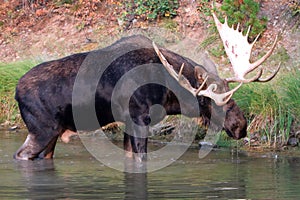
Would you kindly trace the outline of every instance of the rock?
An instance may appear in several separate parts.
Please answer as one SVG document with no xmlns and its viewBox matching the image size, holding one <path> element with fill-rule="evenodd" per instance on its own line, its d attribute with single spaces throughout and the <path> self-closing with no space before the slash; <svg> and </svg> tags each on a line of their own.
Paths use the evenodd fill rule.
<svg viewBox="0 0 300 200">
<path fill-rule="evenodd" d="M 290 137 L 288 140 L 287 144 L 293 147 L 298 146 L 299 140 L 298 142 L 298 138 L 294 137 Z"/>
<path fill-rule="evenodd" d="M 9 131 L 13 131 L 19 129 L 19 126 L 15 125 L 16 126 L 13 126 L 9 128 Z"/>
<path fill-rule="evenodd" d="M 172 132 L 175 128 L 175 126 L 171 124 L 164 124 L 161 123 L 157 124 L 152 127 L 150 127 L 150 133 L 152 136 L 157 135 L 168 135 L 172 133 Z"/>
<path fill-rule="evenodd" d="M 202 147 L 206 148 L 207 147 L 214 148 L 218 147 L 216 145 L 210 142 L 204 141 L 200 141 L 199 144 L 199 148 L 203 148 Z"/>
</svg>

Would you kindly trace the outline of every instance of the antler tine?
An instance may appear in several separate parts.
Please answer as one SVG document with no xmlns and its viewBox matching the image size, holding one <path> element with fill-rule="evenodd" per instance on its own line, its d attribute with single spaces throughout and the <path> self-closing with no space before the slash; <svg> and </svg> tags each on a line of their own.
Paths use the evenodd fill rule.
<svg viewBox="0 0 300 200">
<path fill-rule="evenodd" d="M 233 94 L 242 84 L 241 82 L 237 87 L 230 91 L 225 93 L 219 94 L 213 92 L 217 89 L 217 84 L 212 84 L 208 86 L 206 90 L 202 90 L 206 83 L 208 79 L 208 76 L 206 76 L 200 87 L 197 89 L 193 88 L 189 82 L 182 74 L 183 68 L 184 68 L 184 64 L 183 63 L 180 69 L 179 74 L 177 74 L 172 65 L 168 63 L 166 59 L 160 51 L 154 42 L 153 41 L 153 46 L 156 52 L 162 63 L 170 74 L 172 76 L 179 82 L 179 84 L 190 92 L 195 96 L 205 96 L 210 98 L 213 99 L 218 106 L 222 106 L 226 104 L 230 99 Z"/>
<path fill-rule="evenodd" d="M 247 30 L 246 37 L 248 38 L 251 28 L 251 25 L 250 25 Z M 259 36 L 258 34 L 257 38 Z M 256 42 L 256 39 L 255 40 Z"/>
<path fill-rule="evenodd" d="M 188 80 L 182 75 L 182 71 L 184 66 L 184 64 L 182 64 L 179 74 L 177 74 L 172 65 L 168 63 L 168 62 L 161 52 L 160 51 L 154 42 L 153 41 L 153 46 L 156 52 L 156 53 L 160 59 L 160 60 L 167 70 L 172 77 L 179 82 L 180 85 L 189 91 L 195 96 L 197 95 L 197 90 L 191 86 Z"/>
<path fill-rule="evenodd" d="M 225 105 L 230 99 L 234 93 L 235 92 L 240 88 L 243 83 L 240 83 L 238 86 L 231 90 L 225 93 L 219 94 L 213 92 L 217 89 L 217 85 L 215 84 L 213 84 L 209 85 L 207 89 L 205 90 L 200 91 L 198 95 L 200 96 L 201 95 L 208 97 L 209 97 L 215 101 L 216 105 L 221 106 Z"/>
<path fill-rule="evenodd" d="M 279 72 L 281 63 L 280 63 L 276 69 L 269 77 L 262 79 L 261 77 L 263 73 L 263 69 L 259 69 L 256 75 L 253 77 L 252 78 L 243 80 L 243 83 L 258 82 L 267 82 L 273 79 L 277 74 Z M 226 78 L 225 80 L 228 82 L 240 82 L 240 80 L 238 78 L 234 77 L 230 78 Z"/>
<path fill-rule="evenodd" d="M 269 56 L 270 58 L 270 56 L 275 48 L 278 40 L 278 36 L 277 34 L 274 42 L 270 50 L 261 58 L 257 61 L 251 64 L 250 63 L 250 67 L 247 73 L 252 71 L 262 64 Z M 259 36 L 259 34 L 255 39 L 253 43 L 251 44 L 254 44 Z"/>
<path fill-rule="evenodd" d="M 181 85 L 187 89 L 191 91 L 194 91 L 192 92 L 195 97 L 197 94 L 197 90 L 191 86 L 189 82 L 182 74 L 183 69 L 184 67 L 184 63 L 182 63 L 181 67 L 178 74 L 178 81 L 180 84 Z"/>
<path fill-rule="evenodd" d="M 227 55 L 232 65 L 233 70 L 235 74 L 235 77 L 226 79 L 232 82 L 234 81 L 246 83 L 256 81 L 263 81 L 270 80 L 277 74 L 275 73 L 272 77 L 265 79 L 260 79 L 261 74 L 262 76 L 262 71 L 259 71 L 256 76 L 249 79 L 244 78 L 246 75 L 256 69 L 271 55 L 276 46 L 278 39 L 278 35 L 276 36 L 275 41 L 272 46 L 270 50 L 261 58 L 257 61 L 253 63 L 250 63 L 250 59 L 252 48 L 258 39 L 260 35 L 258 35 L 252 43 L 248 43 L 248 37 L 251 29 L 250 25 L 245 36 L 243 35 L 242 31 L 239 31 L 239 23 L 236 29 L 233 27 L 229 27 L 226 17 L 224 23 L 221 23 L 217 17 L 214 12 L 212 14 L 219 33 L 223 42 L 224 47 Z"/>
<path fill-rule="evenodd" d="M 281 64 L 280 62 L 277 68 L 269 77 L 262 79 L 260 77 L 255 81 L 260 82 L 267 82 L 274 78 L 277 74 L 278 73 L 281 66 Z"/>
<path fill-rule="evenodd" d="M 196 95 L 199 95 L 200 91 L 202 90 L 206 83 L 208 79 L 208 76 L 206 76 L 200 87 L 196 90 Z"/>
<path fill-rule="evenodd" d="M 262 75 L 263 70 L 261 69 L 259 69 L 259 70 L 255 76 L 249 79 L 244 79 L 242 82 L 239 78 L 235 77 L 228 78 L 224 79 L 228 82 L 237 82 L 248 83 L 253 82 L 259 80 L 259 79 Z"/>
<path fill-rule="evenodd" d="M 160 59 L 160 60 L 170 74 L 178 81 L 179 79 L 178 80 L 178 75 L 173 68 L 173 66 L 169 64 L 165 57 L 163 55 L 158 48 L 154 42 L 153 41 L 153 46 L 157 54 Z"/>
<path fill-rule="evenodd" d="M 179 83 L 183 78 L 184 80 L 184 76 L 182 74 L 184 66 L 184 64 L 183 62 L 179 71 L 178 77 Z"/>
<path fill-rule="evenodd" d="M 179 81 L 180 85 L 185 86 L 186 89 L 188 84 L 189 85 L 188 88 L 192 88 L 191 90 L 195 91 L 194 92 L 194 96 L 198 95 L 198 93 L 202 90 L 205 85 L 207 80 L 208 80 L 208 76 L 206 75 L 204 80 L 201 85 L 198 89 L 194 89 L 190 84 L 188 80 L 182 75 L 182 73 L 184 66 L 184 62 L 181 66 L 181 67 L 178 74 L 178 83 Z"/>
</svg>

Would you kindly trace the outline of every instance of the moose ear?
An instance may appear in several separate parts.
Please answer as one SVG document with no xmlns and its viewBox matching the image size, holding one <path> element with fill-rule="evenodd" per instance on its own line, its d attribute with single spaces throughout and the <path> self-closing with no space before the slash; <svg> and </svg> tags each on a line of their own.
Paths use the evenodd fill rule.
<svg viewBox="0 0 300 200">
<path fill-rule="evenodd" d="M 195 66 L 194 73 L 194 75 L 197 81 L 201 83 L 203 82 L 207 75 L 207 74 L 201 67 L 197 66 Z"/>
</svg>

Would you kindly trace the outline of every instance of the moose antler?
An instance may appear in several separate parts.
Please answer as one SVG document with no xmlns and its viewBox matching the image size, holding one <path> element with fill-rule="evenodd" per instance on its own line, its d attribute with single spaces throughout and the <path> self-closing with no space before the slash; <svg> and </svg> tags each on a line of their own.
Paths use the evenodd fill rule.
<svg viewBox="0 0 300 200">
<path fill-rule="evenodd" d="M 203 88 L 207 82 L 208 76 L 206 75 L 200 87 L 197 89 L 191 86 L 190 82 L 182 75 L 182 73 L 184 66 L 184 62 L 182 65 L 178 74 L 177 73 L 174 69 L 172 65 L 168 63 L 166 59 L 160 51 L 154 42 L 153 41 L 153 46 L 160 60 L 167 70 L 171 76 L 175 78 L 179 83 L 179 84 L 190 92 L 195 96 L 205 96 L 210 98 L 214 100 L 216 104 L 216 105 L 221 106 L 225 105 L 230 99 L 233 94 L 242 84 L 241 82 L 236 88 L 235 88 L 230 91 L 220 94 L 214 93 L 215 90 L 216 92 L 217 86 L 216 84 L 212 84 L 207 87 L 207 89 L 203 90 Z M 194 71 L 199 71 L 196 69 L 200 67 L 196 66 Z"/>
<path fill-rule="evenodd" d="M 254 63 L 250 63 L 251 50 L 258 38 L 259 34 L 252 43 L 248 43 L 248 36 L 251 28 L 250 25 L 245 36 L 243 35 L 242 31 L 239 31 L 239 23 L 236 29 L 233 27 L 229 27 L 226 17 L 224 24 L 221 23 L 214 13 L 212 13 L 213 17 L 219 33 L 223 42 L 226 53 L 229 58 L 232 65 L 233 70 L 235 74 L 235 77 L 225 79 L 229 82 L 241 82 L 245 83 L 257 81 L 262 82 L 266 82 L 272 79 L 276 75 L 280 68 L 280 63 L 279 65 L 274 73 L 270 76 L 268 78 L 262 79 L 261 78 L 263 71 L 262 69 L 259 69 L 258 73 L 253 77 L 249 79 L 244 78 L 246 75 L 254 70 L 264 62 L 272 53 L 275 48 L 276 44 L 278 40 L 278 35 L 276 36 L 275 41 L 272 46 L 270 50 L 261 58 Z"/>
</svg>

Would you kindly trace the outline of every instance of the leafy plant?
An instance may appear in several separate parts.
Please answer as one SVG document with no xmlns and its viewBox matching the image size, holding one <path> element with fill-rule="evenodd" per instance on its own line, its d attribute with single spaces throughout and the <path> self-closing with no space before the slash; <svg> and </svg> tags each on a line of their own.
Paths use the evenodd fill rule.
<svg viewBox="0 0 300 200">
<path fill-rule="evenodd" d="M 178 7 L 178 1 L 176 0 L 172 1 L 166 0 L 159 0 L 161 1 L 153 0 L 146 0 L 148 1 L 140 0 L 134 0 L 134 1 L 136 5 L 136 11 L 138 15 L 146 14 L 147 16 L 147 18 L 154 19 L 158 17 L 169 17 L 176 16 L 177 14 L 176 10 Z"/>
<path fill-rule="evenodd" d="M 293 1 L 289 2 L 289 6 L 292 12 L 292 15 L 295 16 L 300 13 L 300 2 L 296 0 L 291 0 Z"/>
<path fill-rule="evenodd" d="M 242 140 L 236 141 L 238 140 L 234 140 L 228 136 L 225 132 L 226 131 L 221 131 L 223 132 L 217 133 L 219 134 L 219 138 L 216 144 L 219 147 L 226 147 L 224 148 L 233 147 L 237 147 L 241 146 L 242 142 Z"/>
<path fill-rule="evenodd" d="M 210 0 L 202 0 L 198 2 L 197 10 L 200 11 L 200 16 L 203 20 L 205 17 L 206 16 L 210 16 L 211 14 L 211 4 Z"/>
<path fill-rule="evenodd" d="M 126 11 L 125 10 L 122 14 L 126 21 L 126 16 L 136 16 L 139 18 L 143 18 L 148 20 L 152 20 L 161 17 L 173 17 L 177 15 L 177 11 L 176 11 L 179 5 L 178 0 L 171 1 L 167 0 L 159 0 L 161 1 L 153 0 L 146 0 L 148 1 L 140 0 L 134 0 L 130 2 L 126 2 L 124 6 Z"/>
<path fill-rule="evenodd" d="M 230 26 L 239 24 L 242 26 L 244 34 L 245 34 L 249 26 L 251 26 L 251 28 L 250 37 L 254 37 L 265 30 L 266 28 L 267 19 L 266 17 L 258 18 L 258 13 L 260 9 L 259 4 L 253 0 L 224 0 L 220 10 L 224 11 L 228 19 L 228 22 Z"/>
</svg>

